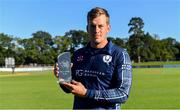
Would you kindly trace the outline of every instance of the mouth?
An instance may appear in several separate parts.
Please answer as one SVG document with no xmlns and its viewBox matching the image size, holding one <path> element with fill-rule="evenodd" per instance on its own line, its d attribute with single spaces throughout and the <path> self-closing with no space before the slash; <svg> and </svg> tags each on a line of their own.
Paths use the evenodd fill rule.
<svg viewBox="0 0 180 110">
<path fill-rule="evenodd" d="M 96 38 L 102 37 L 99 35 L 94 35 L 95 39 Z"/>
</svg>

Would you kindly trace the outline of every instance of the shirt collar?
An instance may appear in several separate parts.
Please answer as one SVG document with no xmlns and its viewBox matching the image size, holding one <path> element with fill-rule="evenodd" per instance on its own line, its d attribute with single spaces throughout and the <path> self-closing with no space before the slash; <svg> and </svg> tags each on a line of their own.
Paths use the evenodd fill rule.
<svg viewBox="0 0 180 110">
<path fill-rule="evenodd" d="M 104 48 L 100 49 L 100 52 L 106 54 L 112 55 L 112 48 L 113 44 L 109 39 L 108 42 Z M 85 51 L 87 53 L 94 54 L 92 50 L 92 48 L 90 44 L 90 41 L 85 48 L 86 48 Z"/>
</svg>

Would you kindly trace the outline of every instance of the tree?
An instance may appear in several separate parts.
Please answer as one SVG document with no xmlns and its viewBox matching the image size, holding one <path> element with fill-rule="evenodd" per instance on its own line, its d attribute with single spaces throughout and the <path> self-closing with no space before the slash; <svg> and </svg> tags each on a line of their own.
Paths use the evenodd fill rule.
<svg viewBox="0 0 180 110">
<path fill-rule="evenodd" d="M 112 41 L 113 43 L 121 47 L 126 48 L 126 39 L 122 39 L 117 37 L 116 38 L 112 37 L 108 37 L 108 39 Z"/>
<path fill-rule="evenodd" d="M 33 35 L 33 39 L 32 39 L 34 44 L 36 45 L 40 52 L 41 51 L 42 52 L 48 50 L 53 44 L 52 36 L 47 32 L 40 31 L 36 31 L 38 32 L 31 34 Z"/>
<path fill-rule="evenodd" d="M 61 36 L 56 36 L 53 40 L 54 44 L 53 47 L 55 51 L 57 57 L 60 53 L 67 51 L 69 51 L 71 46 L 71 42 L 72 42 L 70 38 L 69 37 Z"/>
<path fill-rule="evenodd" d="M 130 28 L 128 32 L 128 33 L 132 33 L 136 36 L 144 35 L 144 31 L 142 30 L 144 26 L 144 24 L 143 20 L 139 17 L 135 17 L 131 18 L 131 19 L 128 25 L 129 27 L 130 25 Z"/>
<path fill-rule="evenodd" d="M 33 35 L 32 42 L 34 46 L 35 44 L 35 49 L 34 51 L 30 51 L 35 54 L 34 52 L 38 51 L 39 55 L 37 56 L 38 60 L 36 63 L 43 64 L 52 64 L 56 61 L 54 61 L 55 57 L 55 55 L 54 57 L 55 52 L 52 47 L 54 44 L 52 37 L 48 32 L 40 31 L 36 31 L 38 32 L 31 34 Z"/>
<path fill-rule="evenodd" d="M 4 62 L 6 57 L 14 57 L 15 55 L 15 44 L 14 44 L 12 36 L 7 35 L 3 33 L 0 33 L 0 65 L 4 65 Z"/>
<path fill-rule="evenodd" d="M 132 33 L 132 35 L 130 35 L 128 44 L 131 49 L 131 50 L 130 54 L 132 59 L 138 62 L 142 61 L 141 60 L 141 55 L 140 55 L 143 45 L 144 47 L 144 42 L 142 40 L 144 36 L 144 31 L 142 30 L 144 26 L 144 24 L 143 20 L 139 17 L 133 17 L 128 24 L 129 27 L 130 25 L 130 28 L 128 32 L 128 33 Z"/>
<path fill-rule="evenodd" d="M 143 53 L 141 54 L 142 56 L 143 61 L 154 61 L 155 59 L 155 53 L 154 55 L 153 50 L 155 46 L 154 41 L 155 43 L 155 39 L 147 32 L 144 36 L 142 40 L 143 40 L 144 44 L 143 49 L 141 52 Z"/>
<path fill-rule="evenodd" d="M 176 40 L 170 37 L 167 38 L 162 40 L 163 45 L 165 50 L 167 50 L 165 52 L 163 51 L 164 52 L 163 57 L 164 55 L 164 60 L 168 60 L 166 61 L 171 60 L 175 60 L 175 55 L 179 53 L 179 50 L 175 47 L 176 41 Z"/>
<path fill-rule="evenodd" d="M 73 40 L 70 41 L 72 41 L 70 49 L 71 52 L 73 52 L 77 49 L 85 45 L 88 41 L 88 36 L 87 32 L 85 32 L 81 30 L 71 30 L 68 32 L 66 32 L 64 36 L 67 37 L 68 37 Z"/>
<path fill-rule="evenodd" d="M 179 52 L 175 54 L 176 58 L 176 60 L 180 60 L 180 42 L 176 42 L 175 45 L 175 47 L 178 51 Z"/>
<path fill-rule="evenodd" d="M 20 46 L 21 47 L 17 49 L 21 52 L 17 53 L 17 54 L 21 55 L 24 60 L 21 59 L 22 63 L 27 64 L 33 63 L 42 64 L 53 64 L 55 62 L 54 60 L 56 56 L 55 52 L 52 47 L 53 47 L 54 42 L 53 41 L 52 37 L 49 33 L 42 31 L 38 31 L 34 33 L 33 32 L 33 37 L 28 39 L 19 39 L 18 42 Z M 25 55 L 22 55 L 23 54 Z"/>
<path fill-rule="evenodd" d="M 22 61 L 21 63 L 24 64 L 37 63 L 38 61 L 38 56 L 40 56 L 41 55 L 39 50 L 36 45 L 36 44 L 33 39 L 34 38 L 31 38 L 27 39 L 19 39 L 18 42 L 21 48 L 18 49 L 22 51 L 22 54 L 24 54 L 24 57 L 21 57 L 24 58 L 24 62 L 21 58 Z"/>
</svg>

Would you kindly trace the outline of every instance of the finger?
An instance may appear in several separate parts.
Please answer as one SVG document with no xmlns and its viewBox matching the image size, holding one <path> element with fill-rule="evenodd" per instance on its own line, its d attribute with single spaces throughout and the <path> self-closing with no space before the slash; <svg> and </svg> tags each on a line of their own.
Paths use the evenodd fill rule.
<svg viewBox="0 0 180 110">
<path fill-rule="evenodd" d="M 65 82 L 62 82 L 63 85 L 69 87 L 73 87 L 73 84 Z"/>
<path fill-rule="evenodd" d="M 78 81 L 72 80 L 71 83 L 76 85 L 80 83 Z"/>
<path fill-rule="evenodd" d="M 73 67 L 73 63 L 71 63 L 70 66 Z"/>
<path fill-rule="evenodd" d="M 56 77 L 58 77 L 59 70 L 58 65 L 56 62 L 54 66 L 54 71 L 53 72 Z"/>
<path fill-rule="evenodd" d="M 71 91 L 74 89 L 69 85 L 63 82 L 62 82 L 59 84 Z"/>
<path fill-rule="evenodd" d="M 55 73 L 58 78 L 59 75 L 59 70 L 57 69 Z"/>
<path fill-rule="evenodd" d="M 64 85 L 66 88 L 67 88 L 72 91 L 74 86 L 73 85 L 69 83 L 64 82 L 60 84 Z"/>
<path fill-rule="evenodd" d="M 77 92 L 75 90 L 71 90 L 71 93 L 74 94 Z"/>
</svg>

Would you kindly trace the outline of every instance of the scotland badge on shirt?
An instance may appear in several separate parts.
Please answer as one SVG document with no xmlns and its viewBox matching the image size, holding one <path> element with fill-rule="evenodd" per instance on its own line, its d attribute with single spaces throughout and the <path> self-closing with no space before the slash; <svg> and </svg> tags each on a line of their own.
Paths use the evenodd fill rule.
<svg viewBox="0 0 180 110">
<path fill-rule="evenodd" d="M 106 64 L 107 63 L 108 66 L 109 64 L 112 60 L 112 56 L 108 55 L 104 55 L 106 56 L 103 56 L 103 60 Z"/>
</svg>

